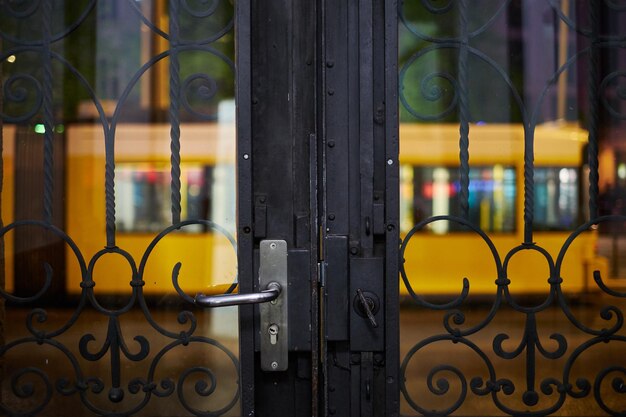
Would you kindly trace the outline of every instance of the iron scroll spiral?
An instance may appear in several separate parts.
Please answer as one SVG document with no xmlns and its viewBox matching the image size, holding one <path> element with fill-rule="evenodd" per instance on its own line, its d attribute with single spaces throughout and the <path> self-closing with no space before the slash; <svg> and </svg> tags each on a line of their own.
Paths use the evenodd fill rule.
<svg viewBox="0 0 626 417">
<path fill-rule="evenodd" d="M 183 330 L 175 331 L 162 327 L 153 317 L 142 292 L 144 271 L 151 253 L 162 238 L 174 231 L 191 225 L 200 224 L 211 227 L 219 233 L 223 233 L 232 245 L 235 239 L 218 225 L 206 220 L 190 220 L 167 228 L 154 239 L 143 254 L 139 268 L 135 267 L 133 258 L 120 248 L 105 249 L 95 254 L 88 265 L 73 240 L 58 228 L 39 221 L 24 221 L 8 225 L 0 230 L 0 237 L 17 227 L 36 226 L 49 230 L 65 241 L 77 260 L 83 275 L 81 296 L 77 306 L 68 321 L 55 329 L 44 329 L 39 326 L 48 322 L 48 312 L 41 308 L 34 308 L 27 314 L 26 329 L 29 335 L 6 343 L 0 348 L 0 357 L 7 357 L 25 346 L 46 346 L 55 350 L 70 364 L 71 376 L 61 376 L 54 382 L 43 369 L 32 367 L 16 370 L 10 378 L 12 398 L 3 397 L 0 407 L 8 415 L 34 415 L 47 408 L 55 393 L 65 396 L 79 395 L 86 408 L 98 415 L 108 415 L 115 410 L 116 415 L 131 416 L 147 406 L 152 396 L 169 397 L 176 393 L 182 406 L 195 416 L 220 416 L 232 409 L 239 399 L 239 388 L 232 392 L 231 397 L 221 408 L 210 411 L 194 408 L 188 397 L 181 390 L 190 373 L 198 373 L 206 377 L 196 382 L 195 393 L 201 397 L 208 397 L 214 394 L 219 387 L 217 376 L 210 368 L 194 366 L 184 371 L 176 384 L 171 379 L 155 380 L 159 365 L 170 352 L 189 346 L 205 346 L 223 353 L 231 364 L 234 372 L 238 376 L 239 366 L 236 356 L 225 346 L 216 340 L 200 335 L 195 314 L 188 309 L 178 313 L 178 323 L 187 327 Z M 130 264 L 132 277 L 130 281 L 131 297 L 121 308 L 107 309 L 100 304 L 93 291 L 98 279 L 92 274 L 97 261 L 108 254 L 116 254 L 123 257 Z M 153 331 L 172 341 L 153 354 L 149 336 L 135 335 L 133 344 L 128 344 L 119 320 L 133 308 L 139 308 Z M 108 318 L 109 324 L 104 341 L 92 333 L 85 333 L 80 339 L 77 352 L 60 341 L 72 332 L 81 314 L 88 307 Z M 81 361 L 96 362 L 104 360 L 105 355 L 112 355 L 111 374 L 112 385 L 108 385 L 102 378 L 86 375 L 82 368 Z M 3 299 L 26 305 L 34 305 L 45 294 L 55 276 L 50 266 L 45 264 L 46 280 L 43 288 L 31 297 L 17 297 L 0 289 L 0 295 Z M 121 363 L 122 356 L 132 362 L 149 362 L 147 376 L 130 378 L 126 387 L 122 386 L 123 370 Z M 96 404 L 92 397 L 97 398 L 105 394 L 112 407 L 122 402 L 127 394 L 140 399 L 139 403 L 123 411 L 116 408 L 103 408 L 101 398 Z M 184 293 L 174 275 L 172 284 L 181 297 L 193 308 L 193 299 Z M 36 376 L 42 382 L 45 395 L 41 398 L 40 389 L 31 382 L 22 382 L 27 375 Z M 31 404 L 34 398 L 39 402 L 24 412 L 20 400 Z M 237 285 L 236 280 L 227 291 L 232 291 Z"/>
</svg>

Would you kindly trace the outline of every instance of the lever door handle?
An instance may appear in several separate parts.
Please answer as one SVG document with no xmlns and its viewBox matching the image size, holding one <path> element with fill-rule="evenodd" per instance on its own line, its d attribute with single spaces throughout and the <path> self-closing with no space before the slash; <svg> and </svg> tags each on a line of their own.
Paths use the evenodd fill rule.
<svg viewBox="0 0 626 417">
<path fill-rule="evenodd" d="M 280 284 L 274 281 L 268 283 L 267 287 L 263 290 L 255 293 L 239 294 L 228 294 L 211 296 L 207 296 L 203 294 L 197 294 L 194 301 L 198 305 L 204 307 L 220 307 L 237 305 L 266 303 L 276 299 L 280 296 L 282 289 Z"/>
</svg>

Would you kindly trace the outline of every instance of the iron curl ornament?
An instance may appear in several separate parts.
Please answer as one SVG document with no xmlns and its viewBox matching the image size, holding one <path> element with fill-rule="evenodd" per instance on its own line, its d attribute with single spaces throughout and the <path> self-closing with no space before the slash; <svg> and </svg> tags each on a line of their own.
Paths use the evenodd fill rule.
<svg viewBox="0 0 626 417">
<path fill-rule="evenodd" d="M 0 347 L 0 357 L 7 357 L 25 347 L 41 346 L 52 349 L 62 356 L 69 366 L 65 367 L 72 374 L 52 380 L 46 371 L 37 367 L 28 367 L 15 370 L 9 378 L 12 396 L 3 396 L 0 407 L 6 415 L 34 415 L 45 410 L 55 395 L 70 396 L 78 395 L 86 408 L 96 415 L 110 415 L 131 416 L 145 408 L 153 396 L 164 398 L 176 395 L 182 407 L 193 415 L 212 417 L 224 415 L 236 405 L 239 397 L 239 388 L 235 389 L 221 407 L 211 410 L 198 408 L 183 387 L 191 374 L 200 375 L 193 391 L 198 398 L 209 398 L 220 390 L 219 378 L 213 370 L 199 364 L 183 370 L 176 383 L 172 378 L 156 379 L 160 364 L 170 355 L 181 354 L 181 349 L 200 348 L 210 352 L 218 352 L 226 357 L 238 385 L 239 364 L 237 358 L 226 346 L 214 339 L 203 335 L 198 327 L 196 315 L 191 309 L 178 312 L 177 321 L 184 329 L 177 331 L 165 328 L 154 318 L 143 293 L 144 273 L 151 254 L 161 240 L 171 233 L 189 226 L 202 225 L 224 235 L 234 248 L 235 240 L 223 227 L 206 220 L 188 220 L 167 228 L 154 238 L 143 254 L 138 268 L 131 254 L 117 247 L 104 249 L 94 255 L 88 263 L 73 240 L 60 229 L 41 221 L 20 221 L 0 228 L 0 238 L 18 227 L 35 226 L 51 232 L 63 240 L 74 255 L 83 275 L 80 298 L 75 309 L 68 320 L 57 328 L 45 329 L 40 327 L 48 322 L 49 314 L 44 308 L 33 308 L 27 315 L 25 325 L 28 335 L 7 342 Z M 102 257 L 111 255 L 122 257 L 130 267 L 130 298 L 118 308 L 106 308 L 98 300 L 93 290 L 98 280 L 94 275 L 95 266 Z M 108 319 L 108 327 L 103 340 L 91 332 L 83 334 L 78 342 L 78 349 L 61 341 L 72 335 L 82 312 L 89 307 Z M 120 320 L 132 310 L 138 308 L 152 332 L 170 341 L 153 353 L 153 344 L 151 335 L 134 335 L 132 344 L 127 341 L 127 336 L 120 325 Z M 45 282 L 41 290 L 31 297 L 17 297 L 0 289 L 0 297 L 26 307 L 37 303 L 49 288 L 55 274 L 49 264 L 44 264 Z M 105 380 L 102 376 L 88 375 L 83 369 L 87 362 L 105 361 L 108 356 L 110 365 L 110 377 Z M 193 298 L 184 292 L 178 282 L 181 263 L 174 265 L 171 285 L 190 308 L 194 308 Z M 123 360 L 145 364 L 146 370 L 144 376 L 124 375 L 124 370 L 134 368 L 123 365 Z M 138 403 L 124 409 L 118 407 L 129 396 Z M 237 284 L 236 279 L 226 292 L 232 292 Z M 110 408 L 102 407 L 103 398 L 110 404 Z M 32 382 L 33 376 L 40 380 L 39 385 Z"/>
<path fill-rule="evenodd" d="M 465 277 L 460 295 L 448 303 L 434 304 L 427 301 L 413 290 L 409 274 L 402 264 L 401 271 L 402 280 L 414 303 L 425 309 L 445 311 L 442 324 L 445 332 L 425 338 L 409 349 L 402 363 L 401 390 L 408 405 L 421 415 L 450 415 L 459 409 L 472 393 L 476 397 L 491 396 L 493 403 L 500 411 L 510 415 L 543 416 L 553 414 L 563 407 L 567 398 L 579 399 L 591 397 L 603 411 L 612 416 L 624 416 L 624 410 L 615 405 L 620 403 L 614 397 L 626 398 L 624 384 L 624 366 L 616 364 L 601 368 L 591 381 L 587 376 L 575 377 L 576 366 L 593 347 L 612 343 L 618 349 L 626 349 L 624 330 L 624 313 L 617 305 L 606 305 L 599 310 L 599 319 L 606 324 L 600 328 L 590 327 L 578 318 L 568 303 L 568 296 L 562 289 L 561 269 L 568 249 L 579 236 L 600 223 L 615 222 L 626 222 L 626 216 L 603 216 L 581 225 L 567 238 L 556 258 L 537 245 L 521 245 L 510 250 L 502 261 L 498 251 L 485 233 L 464 219 L 452 216 L 436 216 L 419 223 L 408 233 L 401 246 L 401 259 L 405 258 L 408 245 L 426 225 L 440 221 L 457 222 L 482 238 L 493 255 L 497 273 L 494 280 L 494 296 L 487 316 L 469 327 L 465 326 L 466 317 L 462 309 L 471 291 L 471 280 Z M 420 363 L 420 353 L 447 344 L 466 347 L 483 365 L 489 378 L 479 375 L 467 375 L 461 367 L 450 363 L 429 361 L 431 368 L 427 374 L 426 385 L 431 394 L 441 397 L 450 392 L 450 379 L 443 374 L 453 375 L 459 384 L 457 396 L 445 407 L 433 409 L 431 405 L 422 403 L 411 395 L 410 385 L 416 382 L 407 378 L 407 371 L 412 362 Z M 506 267 L 512 258 L 521 251 L 536 251 L 544 258 L 550 272 L 546 282 L 549 289 L 545 299 L 532 306 L 521 305 L 512 296 Z M 493 337 L 490 351 L 471 340 L 482 331 L 493 329 L 495 317 L 505 306 L 526 318 L 521 338 L 510 348 L 503 346 L 511 337 L 510 333 L 500 331 Z M 536 319 L 539 313 L 558 309 L 575 328 L 587 337 L 577 344 L 573 344 L 566 335 L 557 331 L 549 335 L 550 343 L 543 342 L 540 330 L 542 323 Z M 501 375 L 494 359 L 509 361 L 522 358 L 525 362 L 523 373 L 526 387 L 517 386 L 512 375 Z M 562 373 L 538 379 L 538 357 L 563 364 Z M 594 271 L 594 278 L 599 290 L 612 297 L 624 299 L 626 294 L 609 288 L 604 282 L 599 271 Z"/>
</svg>

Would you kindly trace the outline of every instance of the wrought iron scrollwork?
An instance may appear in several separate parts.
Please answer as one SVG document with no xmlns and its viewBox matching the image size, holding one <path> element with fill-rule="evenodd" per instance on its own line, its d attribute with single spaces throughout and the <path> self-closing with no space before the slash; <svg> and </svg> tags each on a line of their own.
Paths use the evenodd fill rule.
<svg viewBox="0 0 626 417">
<path fill-rule="evenodd" d="M 0 228 L 0 240 L 19 227 L 52 234 L 63 242 L 81 274 L 80 294 L 74 309 L 62 323 L 50 319 L 51 312 L 37 306 L 58 277 L 50 264 L 42 264 L 43 284 L 32 296 L 16 296 L 0 288 L 0 298 L 27 309 L 23 334 L 12 340 L 5 341 L 0 348 L 0 358 L 7 358 L 28 348 L 38 352 L 46 348 L 68 364 L 63 369 L 64 374 L 53 378 L 43 366 L 29 366 L 16 370 L 2 382 L 11 389 L 4 390 L 0 400 L 0 410 L 5 415 L 36 415 L 47 410 L 56 397 L 78 397 L 86 410 L 97 415 L 131 416 L 147 408 L 152 397 L 177 398 L 182 408 L 192 415 L 212 417 L 226 414 L 237 404 L 240 392 L 238 385 L 239 362 L 227 346 L 205 335 L 198 319 L 193 298 L 186 294 L 179 280 L 182 263 L 172 265 L 171 278 L 172 288 L 186 307 L 175 316 L 180 329 L 171 329 L 161 324 L 149 306 L 144 293 L 146 267 L 154 250 L 162 239 L 175 232 L 198 224 L 216 235 L 222 235 L 236 251 L 235 239 L 226 228 L 205 219 L 181 220 L 179 216 L 150 242 L 137 263 L 136 258 L 116 243 L 115 218 L 115 153 L 116 129 L 127 108 L 131 95 L 147 72 L 162 60 L 170 60 L 170 104 L 172 152 L 172 212 L 180 212 L 180 163 L 180 109 L 201 121 L 214 121 L 217 117 L 212 107 L 197 104 L 213 103 L 223 87 L 212 74 L 181 71 L 179 57 L 194 53 L 217 60 L 234 75 L 234 63 L 218 42 L 231 32 L 234 26 L 233 5 L 226 0 L 197 1 L 185 0 L 169 0 L 170 27 L 164 29 L 143 13 L 138 1 L 128 0 L 124 3 L 150 33 L 169 42 L 169 47 L 141 63 L 120 94 L 112 114 L 108 114 L 93 85 L 57 44 L 82 27 L 101 2 L 93 0 L 72 4 L 50 0 L 0 1 L 0 20 L 16 22 L 36 22 L 42 30 L 19 36 L 11 30 L 12 25 L 0 24 L 0 66 L 29 54 L 39 58 L 41 67 L 12 73 L 3 79 L 1 117 L 4 123 L 30 123 L 41 120 L 45 128 L 44 189 L 44 212 L 41 219 L 20 220 Z M 54 124 L 56 118 L 53 86 L 62 78 L 55 75 L 61 69 L 72 76 L 96 109 L 96 120 L 101 126 L 106 159 L 105 178 L 106 247 L 88 259 L 70 236 L 53 224 L 52 218 Z M 120 257 L 129 267 L 128 298 L 121 307 L 108 307 L 96 296 L 95 287 L 100 278 L 95 276 L 96 265 L 105 257 Z M 219 362 L 220 369 L 232 367 L 234 381 L 224 384 L 210 364 L 197 363 L 175 375 L 167 374 L 164 363 L 191 349 L 198 349 L 213 358 L 224 356 Z M 222 23 L 212 32 L 193 38 L 178 23 L 180 14 L 203 23 L 217 15 Z M 100 327 L 90 330 L 73 343 L 67 341 L 76 331 L 79 322 L 87 309 L 106 319 L 105 333 L 99 333 Z M 59 27 L 51 23 L 53 11 L 60 6 L 81 8 L 73 13 L 74 19 Z M 124 328 L 123 321 L 128 314 L 137 313 L 143 318 L 145 334 Z M 213 409 L 202 407 L 196 398 L 213 398 L 219 393 L 225 400 Z M 108 363 L 108 372 L 94 374 L 90 364 Z M 236 275 L 226 293 L 234 291 L 238 283 Z M 139 366 L 128 367 L 129 362 Z"/>
<path fill-rule="evenodd" d="M 570 304 L 572 295 L 563 290 L 568 280 L 563 265 L 568 250 L 579 236 L 604 223 L 625 223 L 626 217 L 617 215 L 601 216 L 598 212 L 598 113 L 602 105 L 610 117 L 624 120 L 621 103 L 626 97 L 623 81 L 624 71 L 618 70 L 600 75 L 598 68 L 598 50 L 623 48 L 624 33 L 601 33 L 596 10 L 602 2 L 611 12 L 620 13 L 626 10 L 621 3 L 610 0 L 590 2 L 591 13 L 589 27 L 581 27 L 562 9 L 560 1 L 548 0 L 547 4 L 557 18 L 572 32 L 584 38 L 577 50 L 571 52 L 547 80 L 534 103 L 525 102 L 506 70 L 485 52 L 470 44 L 475 35 L 485 33 L 509 5 L 509 1 L 491 2 L 496 14 L 481 17 L 484 22 L 463 32 L 464 1 L 433 2 L 425 0 L 412 3 L 434 19 L 448 14 L 459 19 L 460 34 L 438 36 L 420 31 L 406 14 L 407 1 L 399 1 L 399 17 L 415 44 L 422 46 L 408 54 L 400 71 L 400 101 L 407 113 L 419 121 L 446 121 L 456 114 L 460 127 L 460 172 L 466 171 L 469 161 L 463 150 L 471 133 L 463 124 L 473 117 L 467 112 L 469 95 L 462 79 L 468 59 L 486 64 L 492 76 L 508 87 L 512 103 L 518 107 L 524 134 L 525 165 L 524 170 L 524 240 L 520 246 L 505 249 L 497 248 L 487 233 L 463 217 L 444 215 L 423 219 L 411 229 L 401 243 L 401 279 L 413 303 L 423 310 L 442 311 L 441 333 L 427 335 L 409 348 L 402 363 L 400 384 L 406 406 L 421 415 L 443 416 L 455 413 L 472 398 L 490 398 L 496 412 L 510 415 L 545 416 L 563 409 L 567 401 L 579 399 L 594 403 L 600 412 L 615 416 L 626 416 L 626 368 L 623 364 L 594 364 L 597 368 L 580 370 L 586 356 L 596 348 L 607 345 L 625 351 L 623 301 L 626 293 L 611 288 L 598 271 L 588 271 L 607 304 L 599 307 L 592 325 L 589 317 L 580 317 Z M 590 220 L 576 227 L 562 244 L 559 254 L 551 253 L 533 240 L 535 194 L 533 157 L 535 128 L 541 121 L 541 108 L 549 92 L 567 72 L 582 62 L 589 64 L 590 91 L 589 142 Z M 463 277 L 458 296 L 447 302 L 436 303 L 419 294 L 404 263 L 409 255 L 408 247 L 424 228 L 436 222 L 450 222 L 462 225 L 469 235 L 476 235 L 486 246 L 494 264 L 493 289 L 485 316 L 469 324 L 465 310 L 471 307 L 467 302 L 472 292 L 471 279 Z M 546 268 L 545 297 L 532 305 L 523 304 L 512 295 L 509 263 L 524 252 L 538 254 Z M 560 314 L 575 331 L 569 332 L 559 329 L 545 336 L 540 314 Z M 419 78 L 412 77 L 418 62 L 424 63 L 429 54 L 437 54 L 443 51 L 452 55 L 450 68 L 424 65 Z M 497 318 L 505 314 L 522 318 L 521 335 L 501 328 Z M 426 114 L 420 111 L 415 98 L 421 95 L 422 101 L 439 102 L 439 111 Z M 423 383 L 424 391 L 433 395 L 415 395 L 413 384 Z M 431 352 L 447 352 L 447 348 L 464 353 L 459 360 L 453 355 Z M 523 364 L 523 371 L 512 372 L 509 363 Z M 419 367 L 420 382 L 414 377 L 410 367 Z M 555 364 L 547 371 L 540 369 L 540 363 Z M 486 337 L 491 343 L 477 343 L 480 337 Z M 467 196 L 462 196 L 460 204 L 467 203 Z M 454 280 L 461 277 L 441 277 Z"/>
<path fill-rule="evenodd" d="M 34 308 L 27 314 L 26 325 L 29 336 L 5 343 L 0 349 L 0 357 L 6 357 L 11 352 L 28 345 L 42 345 L 54 348 L 68 360 L 73 371 L 71 377 L 63 376 L 52 382 L 44 370 L 32 367 L 17 370 L 10 378 L 11 390 L 15 397 L 29 403 L 38 393 L 32 382 L 22 383 L 26 375 L 37 376 L 44 385 L 45 395 L 37 406 L 29 410 L 23 415 L 34 415 L 46 408 L 55 393 L 67 396 L 78 394 L 86 408 L 99 415 L 109 415 L 115 408 L 107 409 L 95 404 L 88 395 L 106 395 L 111 405 L 120 403 L 128 393 L 134 396 L 143 395 L 141 402 L 130 409 L 122 411 L 117 410 L 115 415 L 132 415 L 146 406 L 151 396 L 168 397 L 176 393 L 182 406 L 195 416 L 221 416 L 233 408 L 239 397 L 239 389 L 235 390 L 229 400 L 220 409 L 210 411 L 194 408 L 182 389 L 190 374 L 200 374 L 206 377 L 196 382 L 194 392 L 201 397 L 210 397 L 218 388 L 218 377 L 210 368 L 195 366 L 183 371 L 176 383 L 173 379 L 154 380 L 159 365 L 168 354 L 176 349 L 193 345 L 216 349 L 224 354 L 232 365 L 234 373 L 238 375 L 238 359 L 227 347 L 215 340 L 199 334 L 195 313 L 187 309 L 178 313 L 177 322 L 187 327 L 183 330 L 174 331 L 164 328 L 154 319 L 143 295 L 143 275 L 151 253 L 162 238 L 174 231 L 187 226 L 201 224 L 213 228 L 218 233 L 223 233 L 233 246 L 235 240 L 224 228 L 205 220 L 189 220 L 167 228 L 153 240 L 142 256 L 140 264 L 136 267 L 132 256 L 118 248 L 105 249 L 94 255 L 87 265 L 79 249 L 68 235 L 55 227 L 40 221 L 27 221 L 17 222 L 0 229 L 0 236 L 5 236 L 9 231 L 21 226 L 36 225 L 51 231 L 64 240 L 74 254 L 83 273 L 82 291 L 78 305 L 68 321 L 57 329 L 45 330 L 37 326 L 48 322 L 48 312 L 41 308 Z M 115 310 L 104 308 L 93 293 L 97 280 L 92 274 L 98 259 L 108 254 L 116 254 L 125 258 L 131 267 L 131 279 L 129 284 L 132 295 L 126 304 Z M 79 340 L 77 353 L 58 340 L 70 333 L 87 305 L 109 319 L 104 340 L 91 333 L 84 334 Z M 132 336 L 133 342 L 129 344 L 120 324 L 120 319 L 133 308 L 139 308 L 152 330 L 172 341 L 156 352 L 152 351 L 150 338 L 143 335 Z M 107 355 L 110 359 L 110 387 L 101 376 L 87 375 L 81 369 L 81 360 L 96 362 L 104 360 Z M 33 296 L 24 298 L 17 297 L 0 290 L 3 299 L 28 305 L 35 303 L 45 294 L 53 277 L 53 270 L 45 263 L 46 279 L 44 287 Z M 122 362 L 123 358 L 132 362 L 149 362 L 147 376 L 133 378 L 123 375 Z M 178 263 L 174 268 L 171 284 L 191 308 L 194 304 L 193 298 L 183 292 L 178 282 L 178 273 L 182 264 Z M 7 415 L 22 415 L 25 411 L 7 406 L 7 398 L 3 397 L 0 407 Z M 232 292 L 237 285 L 235 280 L 227 292 Z M 121 385 L 124 380 L 131 381 L 125 386 Z"/>
</svg>

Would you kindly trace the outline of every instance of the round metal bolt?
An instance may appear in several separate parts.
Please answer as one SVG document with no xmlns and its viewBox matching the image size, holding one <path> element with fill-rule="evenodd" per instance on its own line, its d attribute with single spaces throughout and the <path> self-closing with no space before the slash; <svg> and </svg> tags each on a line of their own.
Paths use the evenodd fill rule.
<svg viewBox="0 0 626 417">
<path fill-rule="evenodd" d="M 247 154 L 243 154 L 243 158 L 244 160 L 248 160 L 249 158 L 249 154 L 245 153 Z"/>
<path fill-rule="evenodd" d="M 332 96 L 333 94 L 334 96 L 334 91 L 333 89 L 329 89 L 328 91 L 328 95 Z"/>
<path fill-rule="evenodd" d="M 387 162 L 388 165 L 393 165 L 393 161 L 392 159 L 388 159 Z"/>
<path fill-rule="evenodd" d="M 335 142 L 333 140 L 329 140 L 331 141 L 328 141 L 327 145 L 329 146 L 327 147 L 333 148 L 335 146 Z"/>
<path fill-rule="evenodd" d="M 328 217 L 328 219 L 332 221 L 333 220 L 335 220 L 335 215 L 333 214 L 329 214 Z"/>
<path fill-rule="evenodd" d="M 327 61 L 326 65 L 329 69 L 330 68 L 334 67 L 334 61 L 330 60 L 328 61 Z"/>
<path fill-rule="evenodd" d="M 271 243 L 270 246 L 271 249 L 275 249 L 277 247 L 276 243 Z"/>
<path fill-rule="evenodd" d="M 271 363 L 272 370 L 273 369 L 277 369 L 278 367 L 278 363 L 275 361 Z"/>
<path fill-rule="evenodd" d="M 358 248 L 355 246 L 354 246 L 350 248 L 350 253 L 354 255 L 357 255 L 358 253 Z"/>
</svg>

